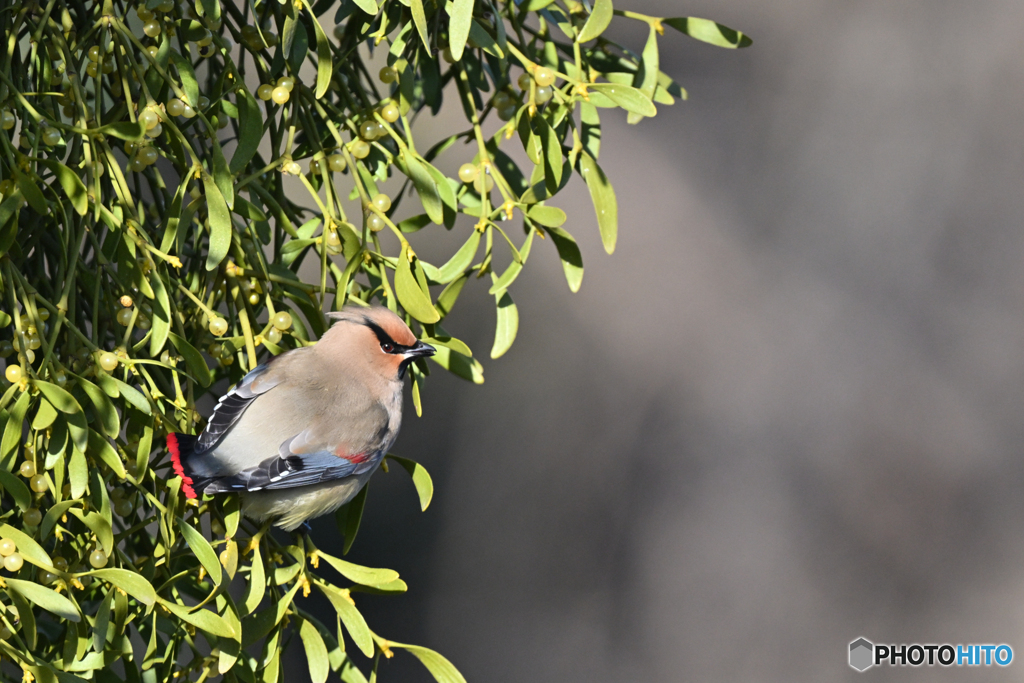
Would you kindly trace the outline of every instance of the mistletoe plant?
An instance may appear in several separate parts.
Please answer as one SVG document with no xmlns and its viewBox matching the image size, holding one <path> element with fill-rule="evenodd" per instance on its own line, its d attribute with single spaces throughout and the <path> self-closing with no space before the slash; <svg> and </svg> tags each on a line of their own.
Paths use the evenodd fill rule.
<svg viewBox="0 0 1024 683">
<path fill-rule="evenodd" d="M 563 211 L 550 203 L 575 173 L 591 192 L 604 249 L 612 253 L 618 231 L 615 193 L 599 162 L 602 109 L 623 109 L 633 123 L 686 95 L 659 67 L 658 41 L 667 27 L 720 47 L 749 45 L 743 34 L 702 18 L 662 18 L 613 9 L 612 0 L 341 0 L 143 0 L 25 0 L 0 7 L 0 195 L 0 355 L 8 359 L 0 407 L 0 555 L 5 570 L 0 587 L 0 678 L 48 681 L 282 680 L 281 651 L 298 636 L 315 682 L 336 671 L 345 682 L 375 680 L 380 662 L 402 648 L 417 656 L 438 681 L 463 681 L 448 659 L 425 648 L 390 641 L 372 631 L 356 607 L 360 593 L 402 593 L 407 587 L 393 570 L 362 567 L 319 551 L 308 537 L 284 541 L 240 518 L 237 497 L 186 501 L 161 445 L 167 432 L 201 430 L 196 399 L 238 380 L 264 357 L 313 342 L 327 328 L 325 310 L 381 302 L 404 317 L 420 338 L 438 348 L 432 362 L 459 376 L 482 383 L 483 367 L 468 346 L 442 325 L 466 284 L 483 279 L 495 301 L 497 322 L 491 358 L 501 357 L 515 339 L 519 315 L 509 292 L 539 239 L 554 245 L 572 292 L 581 286 L 582 260 Z M 441 110 L 446 100 L 459 102 L 467 123 L 440 140 L 416 139 L 413 121 Z M 604 36 L 614 16 L 648 25 L 649 38 L 638 54 Z M 355 538 L 366 496 L 366 489 L 337 515 L 347 551 Z M 460 245 L 444 263 L 430 264 L 414 249 L 451 232 Z M 388 456 L 411 474 L 424 509 L 432 493 L 429 475 L 416 462 Z M 313 591 L 329 599 L 337 618 L 322 624 L 303 607 Z M 421 413 L 421 388 L 431 369 L 422 358 L 411 369 L 413 401 Z M 449 178 L 437 165 L 459 169 Z"/>
</svg>

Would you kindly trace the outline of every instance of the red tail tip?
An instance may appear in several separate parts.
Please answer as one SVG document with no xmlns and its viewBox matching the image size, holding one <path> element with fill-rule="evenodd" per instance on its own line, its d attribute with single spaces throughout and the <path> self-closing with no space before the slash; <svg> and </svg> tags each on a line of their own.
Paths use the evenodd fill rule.
<svg viewBox="0 0 1024 683">
<path fill-rule="evenodd" d="M 172 465 L 174 471 L 177 476 L 181 477 L 183 484 L 182 488 L 187 498 L 193 499 L 198 497 L 192 486 L 193 482 L 192 478 L 186 475 L 183 468 L 180 457 L 180 450 L 176 433 L 169 433 L 167 437 L 167 447 L 171 457 Z"/>
</svg>

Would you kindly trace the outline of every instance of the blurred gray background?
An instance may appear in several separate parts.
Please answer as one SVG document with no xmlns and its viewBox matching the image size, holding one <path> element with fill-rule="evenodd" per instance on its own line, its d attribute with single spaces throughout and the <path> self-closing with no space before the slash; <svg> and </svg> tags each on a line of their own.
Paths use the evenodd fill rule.
<svg viewBox="0 0 1024 683">
<path fill-rule="evenodd" d="M 370 624 L 385 637 L 434 647 L 451 659 L 471 682 L 780 681 L 862 680 L 847 665 L 847 643 L 861 635 L 877 643 L 1009 643 L 1019 659 L 1008 669 L 873 669 L 862 675 L 877 680 L 1010 679 L 1024 668 L 1024 526 L 1021 399 L 1024 392 L 1024 310 L 1022 154 L 1024 110 L 1024 4 L 1002 0 L 775 0 L 633 0 L 615 5 L 652 14 L 709 17 L 751 34 L 755 45 L 742 51 L 719 50 L 667 29 L 661 43 L 662 67 L 688 89 L 691 98 L 634 127 L 607 109 L 601 161 L 619 193 L 620 235 L 615 256 L 604 255 L 586 189 L 577 179 L 553 203 L 566 209 L 587 265 L 582 290 L 570 295 L 551 243 L 537 242 L 527 270 L 512 288 L 522 320 L 517 343 L 500 361 L 486 360 L 493 336 L 493 303 L 481 285 L 467 291 L 448 324 L 485 359 L 486 383 L 478 388 L 437 371 L 426 386 L 424 418 L 409 414 L 395 451 L 426 464 L 438 490 L 430 510 L 420 514 L 409 480 L 401 470 L 374 476 L 364 525 L 350 560 L 398 569 L 411 587 L 405 597 L 361 597 Z M 381 681 L 430 681 L 413 657 L 401 653 L 381 666 Z M 645 27 L 617 18 L 610 31 L 640 51 Z M 287 680 L 306 676 L 300 644 L 291 649 Z M 313 537 L 326 548 L 335 528 L 331 519 L 316 522 Z"/>
</svg>

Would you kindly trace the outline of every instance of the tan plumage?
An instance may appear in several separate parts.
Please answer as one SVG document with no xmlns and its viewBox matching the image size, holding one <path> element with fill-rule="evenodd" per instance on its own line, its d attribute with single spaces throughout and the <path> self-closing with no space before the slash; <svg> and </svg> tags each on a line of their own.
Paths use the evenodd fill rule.
<svg viewBox="0 0 1024 683">
<path fill-rule="evenodd" d="M 256 519 L 275 519 L 278 526 L 291 530 L 309 518 L 328 513 L 351 499 L 366 482 L 396 438 L 400 426 L 404 367 L 418 356 L 432 355 L 434 348 L 418 341 L 403 320 L 386 308 L 347 308 L 329 315 L 337 320 L 316 345 L 287 352 L 253 371 L 221 400 L 205 431 L 198 438 L 172 434 L 168 441 L 176 472 L 185 479 L 185 491 L 213 493 L 236 491 L 242 494 L 244 513 Z"/>
</svg>

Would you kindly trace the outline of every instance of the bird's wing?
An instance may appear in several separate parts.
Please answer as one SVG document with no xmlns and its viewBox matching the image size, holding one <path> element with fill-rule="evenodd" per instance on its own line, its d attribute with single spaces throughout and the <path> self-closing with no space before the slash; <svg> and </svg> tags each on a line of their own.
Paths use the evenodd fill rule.
<svg viewBox="0 0 1024 683">
<path fill-rule="evenodd" d="M 197 454 L 205 453 L 215 448 L 241 417 L 245 411 L 257 397 L 278 385 L 283 379 L 283 373 L 273 373 L 269 362 L 259 365 L 251 371 L 233 388 L 219 400 L 204 430 L 198 439 L 195 448 Z"/>
<path fill-rule="evenodd" d="M 342 444 L 330 444 L 312 429 L 307 429 L 282 443 L 278 455 L 264 460 L 256 466 L 241 471 L 234 475 L 218 478 L 207 487 L 206 493 L 237 491 L 255 491 L 291 488 L 311 485 L 361 474 L 372 470 L 378 465 L 385 454 L 393 435 L 388 431 L 389 417 L 385 408 L 377 402 L 372 409 L 376 422 L 379 426 L 366 443 L 354 449 Z"/>
</svg>

